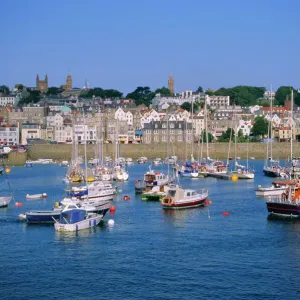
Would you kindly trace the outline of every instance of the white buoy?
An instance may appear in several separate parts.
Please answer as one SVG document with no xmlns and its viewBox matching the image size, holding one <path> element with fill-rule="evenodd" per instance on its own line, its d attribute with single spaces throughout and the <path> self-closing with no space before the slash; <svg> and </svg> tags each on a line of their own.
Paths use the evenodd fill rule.
<svg viewBox="0 0 300 300">
<path fill-rule="evenodd" d="M 115 223 L 113 219 L 109 219 L 111 220 L 108 220 L 108 225 L 110 226 L 114 226 L 114 222 Z"/>
</svg>

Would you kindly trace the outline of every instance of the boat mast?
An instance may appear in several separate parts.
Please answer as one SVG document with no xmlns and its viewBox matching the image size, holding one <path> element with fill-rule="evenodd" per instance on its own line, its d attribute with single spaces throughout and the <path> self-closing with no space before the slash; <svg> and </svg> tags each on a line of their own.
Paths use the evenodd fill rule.
<svg viewBox="0 0 300 300">
<path fill-rule="evenodd" d="M 119 133 L 118 132 L 118 128 L 119 124 L 118 123 L 118 118 L 116 121 L 116 126 L 117 124 L 116 129 L 116 139 L 115 144 L 116 142 L 115 147 L 115 164 L 117 163 L 118 155 L 118 137 Z"/>
<path fill-rule="evenodd" d="M 270 123 L 271 121 L 270 128 L 270 139 L 271 137 L 270 146 L 270 154 L 271 160 L 273 160 L 272 151 L 272 141 L 273 143 L 272 136 L 272 124 L 273 110 L 272 103 L 273 99 L 272 94 L 272 83 L 271 85 L 271 101 L 270 105 L 271 109 L 270 107 L 271 111 L 271 119 Z"/>
<path fill-rule="evenodd" d="M 236 160 L 237 154 L 237 130 L 236 117 L 236 113 L 234 113 L 234 117 L 235 129 L 235 147 L 234 151 L 235 157 L 235 164 L 234 168 L 236 172 L 236 168 L 237 158 Z M 234 107 L 235 109 L 235 106 Z"/>
<path fill-rule="evenodd" d="M 206 141 L 206 157 L 208 160 L 209 156 L 209 152 L 208 141 L 208 136 L 207 121 L 207 103 L 205 98 L 205 106 L 204 113 L 205 121 L 205 125 Z"/>
<path fill-rule="evenodd" d="M 85 180 L 87 188 L 88 190 L 88 186 L 87 171 L 87 128 L 86 121 L 86 117 L 84 114 L 84 141 L 85 139 L 84 146 L 84 150 L 85 166 Z"/>
<path fill-rule="evenodd" d="M 192 105 L 191 109 L 192 117 L 192 156 L 191 160 L 193 159 L 194 161 L 194 130 L 193 115 L 194 111 L 193 110 L 193 105 L 194 107 L 193 102 L 193 96 L 192 98 Z"/>
<path fill-rule="evenodd" d="M 290 141 L 291 141 L 290 145 L 291 149 L 290 148 L 291 161 L 292 163 L 293 155 L 293 89 L 292 87 L 291 96 L 291 114 L 290 112 L 291 118 L 290 116 L 291 120 L 291 134 Z"/>
<path fill-rule="evenodd" d="M 185 120 L 185 160 L 187 163 L 187 135 L 188 137 L 187 132 L 187 118 L 189 117 L 186 117 Z"/>
</svg>

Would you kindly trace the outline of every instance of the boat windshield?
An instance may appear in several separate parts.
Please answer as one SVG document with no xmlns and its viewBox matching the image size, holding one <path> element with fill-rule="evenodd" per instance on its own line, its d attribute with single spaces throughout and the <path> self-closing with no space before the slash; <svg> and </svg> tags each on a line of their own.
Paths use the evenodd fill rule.
<svg viewBox="0 0 300 300">
<path fill-rule="evenodd" d="M 169 190 L 169 195 L 172 197 L 174 197 L 176 193 L 176 190 Z"/>
<path fill-rule="evenodd" d="M 145 175 L 145 180 L 147 181 L 151 181 L 155 180 L 155 176 L 153 175 Z"/>
<path fill-rule="evenodd" d="M 73 224 L 81 221 L 84 220 L 86 213 L 86 211 L 81 209 L 75 209 L 77 210 L 72 210 L 64 212 L 61 213 L 60 219 L 60 223 L 63 224 Z"/>
</svg>

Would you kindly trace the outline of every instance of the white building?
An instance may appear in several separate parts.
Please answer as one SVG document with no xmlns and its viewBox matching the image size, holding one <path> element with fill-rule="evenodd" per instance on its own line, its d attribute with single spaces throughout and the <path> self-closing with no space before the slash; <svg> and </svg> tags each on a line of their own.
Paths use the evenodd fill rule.
<svg viewBox="0 0 300 300">
<path fill-rule="evenodd" d="M 276 93 L 272 91 L 265 91 L 264 94 L 263 98 L 268 100 L 271 99 L 271 96 L 273 100 L 275 97 L 275 95 Z"/>
<path fill-rule="evenodd" d="M 88 143 L 95 143 L 96 141 L 96 136 L 97 132 L 96 127 L 95 125 L 80 125 L 76 124 L 78 125 L 74 125 L 74 137 L 76 142 L 77 140 L 79 144 L 80 143 L 84 144 L 85 142 L 85 137 L 87 142 Z"/>
<path fill-rule="evenodd" d="M 253 126 L 251 121 L 250 120 L 244 121 L 246 120 L 239 120 L 239 123 L 237 128 L 237 132 L 239 132 L 241 130 L 243 132 L 243 136 L 249 136 L 251 132 L 251 130 Z"/>
<path fill-rule="evenodd" d="M 59 143 L 65 143 L 72 142 L 73 138 L 73 129 L 71 125 L 68 125 L 64 124 L 60 126 L 55 126 L 55 140 Z M 83 138 L 84 140 L 84 137 Z"/>
<path fill-rule="evenodd" d="M 47 126 L 51 126 L 53 127 L 58 126 L 62 126 L 63 122 L 63 116 L 62 118 L 61 114 L 57 113 L 55 114 L 51 113 L 46 117 L 47 125 Z"/>
<path fill-rule="evenodd" d="M 17 98 L 13 95 L 0 95 L 0 106 L 12 105 L 12 107 L 15 103 L 15 99 Z"/>
<path fill-rule="evenodd" d="M 0 127 L 0 144 L 5 145 L 18 145 L 19 143 L 19 127 L 17 126 L 12 126 L 6 125 Z"/>
<path fill-rule="evenodd" d="M 206 103 L 212 107 L 225 106 L 229 106 L 230 104 L 230 97 L 228 96 L 216 96 L 212 95 L 214 96 L 208 96 L 206 100 Z"/>
<path fill-rule="evenodd" d="M 41 137 L 41 129 L 39 124 L 33 123 L 25 123 L 22 125 L 21 134 L 21 143 L 22 145 L 26 145 L 27 143 L 27 139 L 40 139 Z"/>
<path fill-rule="evenodd" d="M 119 121 L 126 121 L 128 125 L 133 125 L 133 114 L 129 111 L 125 112 L 122 108 L 118 108 L 115 113 L 115 119 Z"/>
</svg>

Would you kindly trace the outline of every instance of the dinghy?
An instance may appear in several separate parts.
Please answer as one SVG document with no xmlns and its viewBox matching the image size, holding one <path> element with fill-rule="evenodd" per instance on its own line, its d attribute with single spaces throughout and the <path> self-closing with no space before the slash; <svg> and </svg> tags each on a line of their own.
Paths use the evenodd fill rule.
<svg viewBox="0 0 300 300">
<path fill-rule="evenodd" d="M 46 198 L 47 196 L 47 194 L 46 193 L 42 193 L 40 194 L 31 194 L 33 195 L 28 194 L 26 195 L 26 199 L 29 200 L 35 200 L 43 198 Z"/>
</svg>

